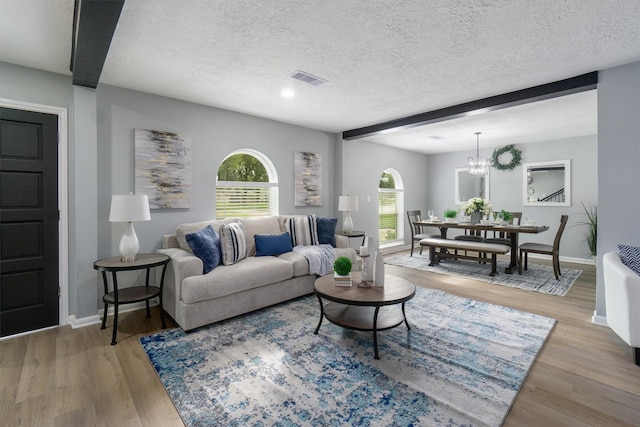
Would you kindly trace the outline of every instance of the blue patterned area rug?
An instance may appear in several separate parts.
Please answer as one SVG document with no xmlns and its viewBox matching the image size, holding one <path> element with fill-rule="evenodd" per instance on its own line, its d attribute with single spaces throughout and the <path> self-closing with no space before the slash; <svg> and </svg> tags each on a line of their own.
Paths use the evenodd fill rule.
<svg viewBox="0 0 640 427">
<path fill-rule="evenodd" d="M 558 296 L 565 296 L 583 270 L 561 268 L 562 273 L 560 280 L 556 280 L 551 266 L 529 263 L 528 268 L 522 275 L 517 274 L 517 270 L 514 274 L 505 274 L 504 271 L 509 261 L 498 260 L 497 264 L 498 274 L 492 277 L 488 275 L 491 269 L 490 264 L 482 264 L 472 260 L 459 260 L 447 259 L 442 261 L 436 266 L 429 266 L 429 259 L 427 254 L 419 255 L 414 253 L 414 256 L 404 255 L 385 257 L 385 264 L 400 266 L 436 273 L 462 277 L 485 282 Z"/>
<path fill-rule="evenodd" d="M 169 395 L 187 426 L 468 426 L 499 426 L 504 420 L 532 365 L 555 323 L 553 319 L 451 295 L 441 291 L 420 288 L 413 299 L 406 303 L 406 311 L 411 330 L 402 325 L 379 333 L 380 360 L 375 360 L 371 333 L 346 330 L 324 320 L 318 335 L 313 334 L 319 318 L 319 305 L 315 296 L 308 296 L 195 330 L 189 333 L 176 329 L 141 338 L 141 342 Z"/>
</svg>

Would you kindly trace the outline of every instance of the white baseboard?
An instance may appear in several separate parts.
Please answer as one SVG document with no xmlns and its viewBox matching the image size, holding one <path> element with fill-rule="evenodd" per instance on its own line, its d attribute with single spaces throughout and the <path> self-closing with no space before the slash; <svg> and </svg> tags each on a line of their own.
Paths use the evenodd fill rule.
<svg viewBox="0 0 640 427">
<path fill-rule="evenodd" d="M 393 244 L 386 246 L 381 246 L 381 250 L 384 254 L 388 254 L 402 251 L 411 249 L 411 246 L 407 244 Z M 580 264 L 589 265 L 595 265 L 595 260 L 592 258 L 583 258 L 560 256 L 560 261 L 564 262 Z M 529 256 L 531 258 L 552 260 L 550 256 L 538 254 L 530 253 Z M 416 247 L 414 250 L 419 252 L 420 248 Z"/>
<path fill-rule="evenodd" d="M 101 323 L 104 309 L 99 309 L 98 314 L 77 319 L 73 315 L 69 316 L 68 324 L 70 324 L 73 329 L 79 328 Z M 120 314 L 147 308 L 145 302 L 136 303 L 121 305 L 119 311 Z M 151 307 L 159 305 L 158 298 L 150 299 L 150 305 Z M 114 313 L 114 305 L 109 305 L 107 316 L 112 316 Z"/>
<path fill-rule="evenodd" d="M 592 317 L 592 323 L 598 325 L 606 327 L 609 327 L 606 318 L 606 316 L 598 315 L 596 310 L 594 310 L 594 313 Z"/>
<path fill-rule="evenodd" d="M 88 316 L 78 319 L 73 315 L 70 315 L 67 322 L 73 329 L 75 329 L 92 325 L 101 323 L 101 317 L 97 315 Z"/>
<path fill-rule="evenodd" d="M 382 245 L 381 244 L 380 249 L 383 254 L 388 254 L 402 251 L 406 250 L 410 250 L 410 246 L 402 243 L 395 243 L 397 244 Z M 419 252 L 419 248 L 415 248 L 418 249 Z"/>
</svg>

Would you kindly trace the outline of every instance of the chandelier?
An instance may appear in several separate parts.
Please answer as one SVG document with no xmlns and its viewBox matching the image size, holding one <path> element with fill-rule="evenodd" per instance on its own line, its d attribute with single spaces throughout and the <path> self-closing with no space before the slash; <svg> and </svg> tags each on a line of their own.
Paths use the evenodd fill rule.
<svg viewBox="0 0 640 427">
<path fill-rule="evenodd" d="M 482 132 L 476 132 L 477 140 L 477 149 L 475 157 L 468 157 L 467 172 L 471 175 L 487 175 L 489 170 L 489 163 L 488 159 L 484 157 L 480 157 L 479 152 L 479 136 Z"/>
</svg>

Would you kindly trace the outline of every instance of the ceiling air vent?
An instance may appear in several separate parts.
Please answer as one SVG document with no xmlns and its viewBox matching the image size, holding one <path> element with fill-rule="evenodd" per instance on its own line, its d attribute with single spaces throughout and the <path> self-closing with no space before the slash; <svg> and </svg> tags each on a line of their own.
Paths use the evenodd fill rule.
<svg viewBox="0 0 640 427">
<path fill-rule="evenodd" d="M 318 86 L 328 82 L 328 81 L 299 70 L 297 70 L 289 76 L 293 78 L 309 84 L 313 86 Z"/>
</svg>

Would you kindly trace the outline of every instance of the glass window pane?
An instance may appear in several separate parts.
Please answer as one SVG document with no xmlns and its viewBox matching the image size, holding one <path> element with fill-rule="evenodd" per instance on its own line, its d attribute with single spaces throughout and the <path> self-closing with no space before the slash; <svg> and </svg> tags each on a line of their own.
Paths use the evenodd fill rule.
<svg viewBox="0 0 640 427">
<path fill-rule="evenodd" d="M 264 163 L 257 157 L 244 153 L 231 155 L 223 161 L 218 170 L 216 192 L 216 220 L 231 217 L 241 217 L 273 215 L 277 214 L 278 200 L 278 191 L 277 182 L 271 183 Z"/>
</svg>

